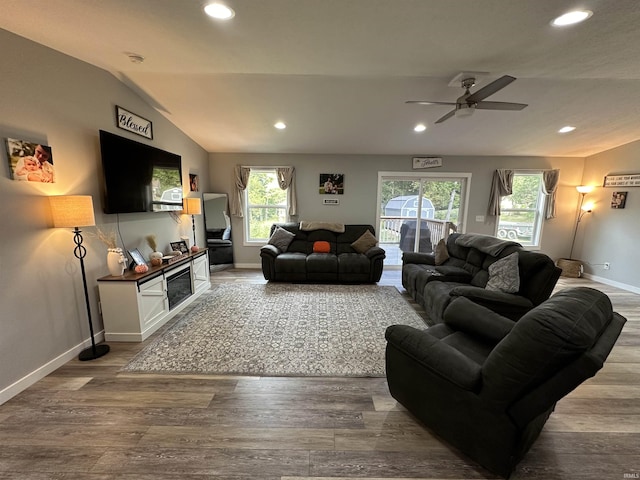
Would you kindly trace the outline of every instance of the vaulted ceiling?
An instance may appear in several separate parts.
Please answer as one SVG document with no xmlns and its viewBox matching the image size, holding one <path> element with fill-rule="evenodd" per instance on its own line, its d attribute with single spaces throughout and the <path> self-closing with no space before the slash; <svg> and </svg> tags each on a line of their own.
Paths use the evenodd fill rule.
<svg viewBox="0 0 640 480">
<path fill-rule="evenodd" d="M 106 70 L 121 79 L 207 151 L 222 152 L 382 154 L 587 156 L 640 139 L 640 27 L 640 2 L 634 0 L 506 0 L 226 0 L 236 16 L 227 22 L 214 21 L 203 13 L 203 0 L 2 0 L 0 27 Z M 410 105 L 405 100 L 453 101 L 464 92 L 458 84 L 448 85 L 459 72 L 483 72 L 472 92 L 507 73 L 518 79 L 487 100 L 529 104 L 523 111 L 477 111 L 469 118 L 454 117 L 439 125 L 434 122 L 452 108 L 444 105 Z M 578 6 L 593 11 L 593 16 L 581 24 L 559 29 L 550 25 L 551 19 Z M 567 135 L 556 132 L 567 124 L 577 128 Z M 132 63 L 130 52 L 144 57 L 144 63 Z M 419 122 L 428 128 L 420 134 L 412 130 Z M 284 131 L 273 128 L 278 120 L 288 124 Z"/>
</svg>

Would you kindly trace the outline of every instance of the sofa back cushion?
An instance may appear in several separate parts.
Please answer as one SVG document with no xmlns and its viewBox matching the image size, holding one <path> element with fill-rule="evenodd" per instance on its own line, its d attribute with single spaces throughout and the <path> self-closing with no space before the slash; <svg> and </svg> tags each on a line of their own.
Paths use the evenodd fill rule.
<svg viewBox="0 0 640 480">
<path fill-rule="evenodd" d="M 487 403 L 497 409 L 502 409 L 527 392 L 539 385 L 593 346 L 613 316 L 612 306 L 608 296 L 592 288 L 579 287 L 561 291 L 523 316 L 514 326 L 510 333 L 496 346 L 486 359 L 482 368 L 483 384 L 481 395 Z M 559 399 L 548 399 L 553 402 Z"/>
<path fill-rule="evenodd" d="M 303 231 L 299 229 L 299 223 L 288 222 L 275 224 L 271 226 L 271 235 L 278 226 L 296 235 L 288 247 L 287 253 L 303 253 L 307 255 L 313 253 L 313 246 L 316 241 L 327 241 L 330 245 L 330 252 L 334 254 L 349 253 L 356 253 L 351 244 L 360 238 L 365 231 L 368 231 L 375 236 L 375 228 L 371 225 L 345 225 L 345 229 L 344 233 L 338 233 L 323 229 L 307 231 Z"/>
<path fill-rule="evenodd" d="M 361 225 L 355 224 L 353 225 L 345 225 L 345 232 L 340 234 L 336 234 L 337 252 L 338 255 L 344 253 L 356 253 L 351 244 L 360 238 L 365 231 L 368 231 L 375 236 L 375 229 L 370 225 Z"/>
<path fill-rule="evenodd" d="M 489 275 L 488 270 L 489 266 L 498 260 L 513 253 L 522 251 L 522 248 L 514 245 L 508 246 L 497 256 L 493 256 L 482 252 L 474 248 L 461 246 L 456 243 L 456 239 L 462 234 L 454 233 L 449 236 L 447 240 L 447 250 L 449 254 L 449 259 L 444 262 L 444 265 L 449 265 L 463 268 L 469 272 L 472 276 L 470 283 L 471 285 L 484 288 L 489 280 Z"/>
</svg>

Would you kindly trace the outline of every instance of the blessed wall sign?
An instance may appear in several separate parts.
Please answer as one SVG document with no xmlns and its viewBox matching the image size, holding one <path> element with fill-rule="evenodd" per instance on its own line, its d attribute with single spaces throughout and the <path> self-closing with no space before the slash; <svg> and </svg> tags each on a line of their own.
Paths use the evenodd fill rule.
<svg viewBox="0 0 640 480">
<path fill-rule="evenodd" d="M 116 105 L 116 119 L 117 127 L 134 133 L 140 135 L 149 139 L 153 139 L 152 122 L 129 111 L 121 107 Z"/>
</svg>

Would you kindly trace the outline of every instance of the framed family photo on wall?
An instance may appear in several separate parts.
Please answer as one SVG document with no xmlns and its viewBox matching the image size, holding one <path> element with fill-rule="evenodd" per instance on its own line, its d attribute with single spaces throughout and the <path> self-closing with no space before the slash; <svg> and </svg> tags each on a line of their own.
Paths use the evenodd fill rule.
<svg viewBox="0 0 640 480">
<path fill-rule="evenodd" d="M 611 208 L 618 209 L 624 209 L 625 207 L 628 191 L 623 191 L 625 192 L 613 192 L 612 197 L 611 204 Z"/>
<path fill-rule="evenodd" d="M 344 174 L 337 174 L 320 174 L 319 183 L 319 194 L 344 194 Z"/>
<path fill-rule="evenodd" d="M 13 180 L 44 183 L 55 183 L 55 178 L 52 150 L 50 146 L 39 143 L 16 139 L 6 138 L 6 145 L 9 167 Z"/>
</svg>

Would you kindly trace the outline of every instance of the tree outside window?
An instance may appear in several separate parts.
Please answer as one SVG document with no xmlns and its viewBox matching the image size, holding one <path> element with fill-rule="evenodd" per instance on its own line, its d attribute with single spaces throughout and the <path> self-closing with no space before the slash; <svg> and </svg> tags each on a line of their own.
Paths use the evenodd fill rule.
<svg viewBox="0 0 640 480">
<path fill-rule="evenodd" d="M 256 169 L 252 168 L 250 173 L 247 187 L 245 191 L 245 241 L 250 242 L 256 242 L 265 243 L 268 239 L 271 226 L 275 223 L 286 222 L 288 209 L 287 196 L 287 191 L 280 189 L 277 179 L 275 169 Z"/>
<path fill-rule="evenodd" d="M 496 235 L 501 238 L 508 239 L 519 242 L 524 246 L 538 247 L 540 242 L 545 196 L 542 190 L 543 180 L 541 172 L 514 172 L 512 194 L 501 198 L 501 212 L 498 222 Z"/>
</svg>

